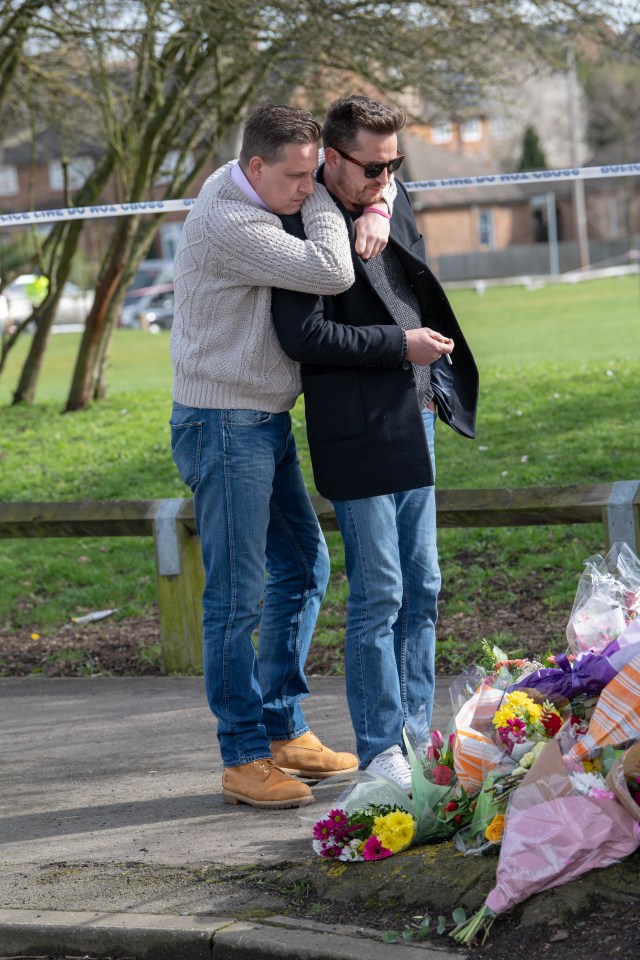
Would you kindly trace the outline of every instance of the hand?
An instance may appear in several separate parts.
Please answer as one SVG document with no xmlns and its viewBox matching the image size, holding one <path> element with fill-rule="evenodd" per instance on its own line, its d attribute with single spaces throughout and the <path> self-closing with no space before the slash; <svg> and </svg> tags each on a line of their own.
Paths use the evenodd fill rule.
<svg viewBox="0 0 640 960">
<path fill-rule="evenodd" d="M 354 228 L 356 236 L 355 243 L 355 251 L 364 260 L 370 259 L 380 253 L 387 245 L 390 229 L 390 221 L 385 217 L 373 212 L 364 213 L 355 220 Z"/>
<path fill-rule="evenodd" d="M 406 331 L 407 345 L 407 360 L 418 365 L 427 365 L 436 361 L 443 355 L 449 356 L 453 350 L 455 344 L 452 340 L 429 328 L 423 327 Z"/>
</svg>

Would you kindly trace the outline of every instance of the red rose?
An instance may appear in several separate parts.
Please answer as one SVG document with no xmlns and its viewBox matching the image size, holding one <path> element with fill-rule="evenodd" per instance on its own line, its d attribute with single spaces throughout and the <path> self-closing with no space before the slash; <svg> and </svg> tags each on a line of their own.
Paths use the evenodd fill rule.
<svg viewBox="0 0 640 960">
<path fill-rule="evenodd" d="M 464 818 L 462 815 L 458 814 L 453 817 L 453 821 L 456 825 L 460 825 L 463 822 Z"/>
<path fill-rule="evenodd" d="M 451 782 L 453 775 L 453 771 L 450 767 L 443 765 L 439 765 L 434 768 L 433 773 L 435 783 L 438 785 L 448 786 Z"/>
<path fill-rule="evenodd" d="M 563 723 L 562 718 L 558 715 L 554 713 L 544 713 L 541 718 L 541 722 L 548 737 L 553 737 L 561 727 Z"/>
<path fill-rule="evenodd" d="M 458 803 L 454 801 L 449 801 L 444 807 L 444 812 L 447 813 L 452 812 L 458 809 Z"/>
</svg>

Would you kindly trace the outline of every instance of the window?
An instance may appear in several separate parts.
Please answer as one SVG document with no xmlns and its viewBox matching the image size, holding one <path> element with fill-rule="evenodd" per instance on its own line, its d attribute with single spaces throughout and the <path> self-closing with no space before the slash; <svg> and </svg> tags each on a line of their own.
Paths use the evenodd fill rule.
<svg viewBox="0 0 640 960">
<path fill-rule="evenodd" d="M 0 167 L 0 196 L 16 196 L 19 192 L 19 187 L 18 172 L 15 166 L 4 165 Z"/>
<path fill-rule="evenodd" d="M 453 135 L 452 123 L 449 121 L 443 121 L 432 124 L 432 142 L 435 144 L 442 144 L 451 142 Z"/>
<path fill-rule="evenodd" d="M 491 210 L 478 210 L 478 240 L 481 247 L 492 249 L 494 248 L 493 223 L 493 216 Z"/>
<path fill-rule="evenodd" d="M 154 182 L 156 184 L 161 184 L 170 182 L 177 168 L 181 158 L 181 154 L 178 150 L 168 152 L 164 159 L 157 177 Z M 193 169 L 194 163 L 193 155 L 189 152 L 183 160 L 182 175 L 188 173 Z"/>
<path fill-rule="evenodd" d="M 513 129 L 513 123 L 511 119 L 503 115 L 490 117 L 489 126 L 491 135 L 494 139 L 499 140 L 507 138 L 511 133 Z"/>
<path fill-rule="evenodd" d="M 77 189 L 81 187 L 94 169 L 94 162 L 92 158 L 88 157 L 77 157 L 69 160 L 66 165 L 66 170 L 67 184 L 69 189 Z M 49 175 L 49 182 L 51 189 L 62 192 L 65 188 L 65 171 L 61 160 L 53 160 L 48 163 Z"/>
<path fill-rule="evenodd" d="M 476 142 L 482 140 L 482 122 L 478 117 L 464 121 L 460 126 L 460 131 L 462 142 Z"/>
</svg>

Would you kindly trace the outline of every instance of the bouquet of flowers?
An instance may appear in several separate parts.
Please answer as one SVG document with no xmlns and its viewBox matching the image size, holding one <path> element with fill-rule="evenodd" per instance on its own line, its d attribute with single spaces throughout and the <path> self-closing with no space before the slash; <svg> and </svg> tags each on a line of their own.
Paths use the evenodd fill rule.
<svg viewBox="0 0 640 960">
<path fill-rule="evenodd" d="M 541 704 L 537 703 L 524 691 L 516 690 L 506 694 L 492 719 L 498 745 L 514 759 L 518 759 L 530 751 L 534 743 L 555 736 L 563 724 L 562 716 L 552 703 L 546 700 Z"/>
<path fill-rule="evenodd" d="M 473 671 L 466 671 L 452 686 L 452 698 L 455 708 L 457 700 L 458 708 L 454 720 L 456 738 L 453 750 L 455 771 L 460 783 L 469 794 L 474 795 L 480 791 L 488 774 L 504 763 L 505 752 L 496 743 L 492 720 L 504 697 L 504 686 L 493 685 L 509 680 L 490 680 L 483 670 L 477 668 Z M 465 693 L 471 691 L 471 695 L 461 703 L 461 686 Z"/>
<path fill-rule="evenodd" d="M 481 666 L 486 669 L 488 675 L 487 679 L 495 685 L 497 680 L 501 681 L 498 685 L 503 687 L 508 683 L 524 682 L 528 676 L 543 667 L 543 662 L 536 658 L 510 658 L 499 646 L 490 644 L 485 640 L 481 640 L 482 651 Z"/>
<path fill-rule="evenodd" d="M 455 846 L 464 854 L 478 854 L 500 844 L 504 828 L 506 811 L 509 798 L 543 751 L 547 741 L 539 741 L 525 754 L 520 758 L 517 767 L 510 763 L 503 767 L 497 767 L 486 777 L 480 792 L 474 799 L 475 809 L 470 824 L 455 835 Z"/>
<path fill-rule="evenodd" d="M 418 757 L 409 737 L 405 737 L 409 759 L 412 769 L 412 796 L 418 822 L 416 837 L 417 842 L 431 842 L 449 839 L 464 825 L 469 822 L 473 814 L 475 804 L 459 782 L 454 766 L 455 733 L 450 733 L 446 739 L 439 730 L 433 730 L 423 759 Z"/>
<path fill-rule="evenodd" d="M 631 659 L 614 677 L 601 693 L 584 735 L 576 739 L 564 758 L 570 770 L 578 763 L 598 754 L 601 749 L 607 745 L 616 746 L 640 738 L 640 654 Z"/>
<path fill-rule="evenodd" d="M 479 682 L 475 692 L 463 703 L 455 717 L 456 740 L 454 750 L 454 763 L 460 782 L 472 794 L 480 792 L 490 773 L 511 773 L 518 765 L 518 760 L 532 750 L 536 742 L 548 740 L 557 734 L 564 721 L 560 710 L 549 700 L 540 698 L 537 693 L 512 688 L 513 675 L 504 665 L 490 676 L 483 676 L 483 671 L 477 671 L 475 675 Z M 523 664 L 518 670 L 520 677 L 530 677 L 539 671 L 539 661 L 514 661 Z"/>
<path fill-rule="evenodd" d="M 372 804 L 362 809 L 348 813 L 342 808 L 331 809 L 313 828 L 313 850 L 321 856 L 346 861 L 369 861 L 383 859 L 407 848 L 412 843 L 415 830 L 415 818 L 408 812 L 396 806 Z"/>
<path fill-rule="evenodd" d="M 570 649 L 575 653 L 581 650 L 599 651 L 611 641 L 617 638 L 640 611 L 640 560 L 626 543 L 615 543 L 604 559 L 599 554 L 585 560 L 585 569 L 579 582 L 573 606 L 567 627 L 567 637 Z"/>
<path fill-rule="evenodd" d="M 536 893 L 565 883 L 592 869 L 605 867 L 633 853 L 640 843 L 640 824 L 618 801 L 601 776 L 585 770 L 567 773 L 558 741 L 550 741 L 540 758 L 513 794 L 508 806 L 495 886 L 486 899 L 484 905 L 472 919 L 456 927 L 452 935 L 457 941 L 468 944 L 481 932 L 486 936 L 496 916 Z"/>
<path fill-rule="evenodd" d="M 384 859 L 409 847 L 414 841 L 416 833 L 416 818 L 412 802 L 400 787 L 388 780 L 361 773 L 357 783 L 351 786 L 316 823 L 303 816 L 303 822 L 310 823 L 313 849 L 320 856 L 345 862 L 368 861 Z"/>
<path fill-rule="evenodd" d="M 507 690 L 521 689 L 558 702 L 564 700 L 571 703 L 591 701 L 592 706 L 603 690 L 622 668 L 640 653 L 640 618 L 634 618 L 621 633 L 598 652 L 583 650 L 576 654 L 561 654 L 547 659 L 553 666 L 540 668 L 509 686 Z"/>
</svg>

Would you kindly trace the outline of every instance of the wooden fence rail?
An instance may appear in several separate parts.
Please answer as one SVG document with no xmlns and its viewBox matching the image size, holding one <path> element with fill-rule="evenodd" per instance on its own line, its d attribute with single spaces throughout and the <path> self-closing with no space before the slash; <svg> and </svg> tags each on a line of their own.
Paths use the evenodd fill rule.
<svg viewBox="0 0 640 960">
<path fill-rule="evenodd" d="M 168 671 L 184 672 L 199 668 L 202 663 L 201 597 L 204 579 L 194 520 L 192 499 L 175 499 L 162 500 L 46 502 L 36 503 L 0 503 L 0 538 L 19 538 L 151 536 L 154 541 L 163 664 Z M 436 490 L 438 525 L 442 527 L 485 527 L 595 523 L 602 523 L 606 544 L 625 540 L 640 556 L 640 481 L 633 480 L 602 484 L 510 489 L 474 489 Z M 331 503 L 319 497 L 313 497 L 314 506 L 323 530 L 337 530 L 337 521 Z"/>
</svg>

